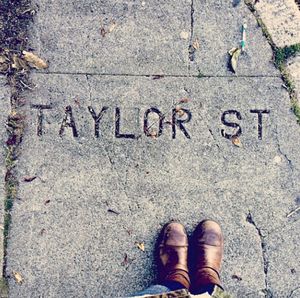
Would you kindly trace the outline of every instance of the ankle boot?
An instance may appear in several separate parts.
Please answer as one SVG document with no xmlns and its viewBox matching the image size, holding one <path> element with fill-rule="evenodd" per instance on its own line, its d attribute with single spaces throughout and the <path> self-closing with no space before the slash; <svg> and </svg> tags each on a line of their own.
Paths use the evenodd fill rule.
<svg viewBox="0 0 300 298">
<path fill-rule="evenodd" d="M 196 229 L 194 235 L 194 246 L 193 248 L 195 256 L 195 278 L 193 282 L 193 288 L 196 290 L 203 288 L 209 285 L 217 285 L 222 288 L 220 278 L 220 274 L 221 264 L 223 256 L 223 250 L 224 242 L 222 232 L 219 224 L 211 220 L 205 220 L 200 223 Z"/>
<path fill-rule="evenodd" d="M 160 261 L 159 274 L 161 283 L 173 281 L 182 284 L 184 288 L 189 289 L 190 287 L 190 281 L 188 267 L 188 240 L 186 232 L 184 227 L 180 223 L 172 222 L 165 227 L 162 234 L 162 239 L 159 245 L 159 253 Z"/>
</svg>

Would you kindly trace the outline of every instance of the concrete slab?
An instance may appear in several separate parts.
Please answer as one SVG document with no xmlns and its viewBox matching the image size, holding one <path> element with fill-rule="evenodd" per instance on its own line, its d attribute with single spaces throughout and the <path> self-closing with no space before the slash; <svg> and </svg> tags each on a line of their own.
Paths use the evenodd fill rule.
<svg viewBox="0 0 300 298">
<path fill-rule="evenodd" d="M 299 297 L 300 292 L 299 285 L 299 278 L 296 272 L 300 272 L 299 264 L 296 260 L 300 258 L 299 251 L 299 231 L 300 229 L 298 217 L 294 215 L 289 216 L 289 224 L 277 233 L 272 235 L 268 241 L 269 260 L 270 270 L 270 285 L 271 289 L 275 285 L 274 297 Z M 295 201 L 295 207 L 299 206 L 299 197 Z M 279 279 L 283 280 L 279 285 L 278 282 Z M 290 292 L 287 291 L 288 288 Z M 285 244 L 289 243 L 289 245 Z"/>
<path fill-rule="evenodd" d="M 229 60 L 228 52 L 231 48 L 239 46 L 241 39 L 241 26 L 245 20 L 248 26 L 247 53 L 241 57 L 238 70 L 238 75 L 250 76 L 257 75 L 273 76 L 279 74 L 272 66 L 272 52 L 263 35 L 254 17 L 243 2 L 234 7 L 231 1 L 216 1 L 212 3 L 206 0 L 196 1 L 187 0 L 169 1 L 122 1 L 118 0 L 110 1 L 91 0 L 87 1 L 54 1 L 36 0 L 32 2 L 39 7 L 34 23 L 29 31 L 31 36 L 31 45 L 50 62 L 49 72 L 72 73 L 156 75 L 199 75 L 216 76 L 233 75 L 228 66 Z M 199 47 L 191 58 L 189 52 L 189 46 L 198 40 Z"/>
<path fill-rule="evenodd" d="M 201 72 L 199 74 L 216 76 L 233 75 L 229 65 L 229 61 L 230 57 L 228 51 L 233 48 L 240 46 L 242 38 L 242 25 L 247 23 L 246 42 L 245 53 L 241 55 L 238 65 L 237 75 L 254 76 L 263 75 L 267 76 L 278 75 L 272 64 L 272 52 L 255 18 L 243 1 L 235 6 L 233 1 L 210 1 L 203 0 L 199 1 L 194 1 L 194 10 L 193 19 L 194 27 L 192 41 L 198 40 L 200 47 L 195 52 L 194 58 L 190 66 L 194 72 Z"/>
<path fill-rule="evenodd" d="M 263 21 L 267 27 L 268 31 L 271 35 L 274 42 L 277 47 L 281 47 L 288 46 L 300 43 L 300 11 L 297 5 L 295 0 L 261 0 L 256 2 L 255 8 L 261 17 Z"/>
<path fill-rule="evenodd" d="M 81 72 L 127 74 L 183 74 L 188 72 L 188 51 L 191 23 L 190 8 L 191 4 L 190 0 L 168 1 L 132 1 L 108 0 L 68 1 L 56 0 L 51 2 L 35 0 L 31 1 L 40 7 L 31 31 L 31 38 L 32 46 L 42 53 L 51 62 L 49 72 Z"/>
<path fill-rule="evenodd" d="M 285 236 L 285 231 L 293 226 L 288 215 L 295 206 L 295 200 L 299 194 L 298 184 L 300 164 L 300 129 L 290 109 L 289 97 L 279 78 L 165 78 L 153 80 L 149 77 L 97 76 L 54 74 L 34 74 L 33 81 L 37 87 L 28 97 L 27 110 L 27 127 L 22 145 L 22 155 L 19 161 L 20 200 L 14 204 L 12 229 L 9 243 L 7 272 L 17 271 L 22 273 L 25 282 L 20 285 L 10 278 L 10 297 L 115 297 L 127 295 L 152 283 L 155 275 L 153 250 L 157 233 L 168 220 L 177 219 L 183 222 L 190 232 L 200 220 L 209 217 L 219 221 L 224 229 L 226 245 L 222 276 L 225 288 L 235 296 L 261 297 L 267 290 L 285 295 L 292 292 L 299 279 L 299 271 L 287 272 L 284 279 L 278 277 L 276 266 L 280 267 L 280 256 L 296 238 Z M 95 122 L 92 116 L 92 108 L 97 115 L 106 106 L 99 124 L 99 138 L 95 137 Z M 235 146 L 224 135 L 238 133 L 240 128 L 242 147 Z M 145 252 L 139 251 L 135 242 L 145 242 Z M 173 108 L 178 105 L 185 109 L 180 118 L 180 111 L 173 114 Z M 279 251 L 275 246 L 280 237 L 284 238 Z M 158 137 L 160 120 L 166 122 Z M 145 113 L 149 108 L 148 122 L 144 128 Z M 31 182 L 25 182 L 23 177 L 37 177 Z M 290 261 L 296 245 L 286 257 Z M 181 99 L 188 99 L 187 103 L 177 104 Z M 292 220 L 298 220 L 299 214 L 295 213 Z M 284 283 L 290 277 L 294 282 Z M 187 122 L 189 112 L 192 118 Z"/>
</svg>

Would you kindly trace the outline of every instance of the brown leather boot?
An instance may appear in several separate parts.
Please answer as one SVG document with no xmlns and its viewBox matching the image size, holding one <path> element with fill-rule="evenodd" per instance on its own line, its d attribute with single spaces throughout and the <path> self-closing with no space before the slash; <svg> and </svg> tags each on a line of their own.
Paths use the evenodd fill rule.
<svg viewBox="0 0 300 298">
<path fill-rule="evenodd" d="M 224 242 L 222 233 L 221 228 L 217 222 L 210 220 L 203 220 L 197 227 L 194 234 L 194 246 L 193 248 L 195 256 L 195 278 L 193 282 L 193 288 L 196 290 L 209 285 L 219 285 L 222 289 L 220 278 L 220 274 L 221 264 L 223 256 L 223 250 Z"/>
<path fill-rule="evenodd" d="M 159 267 L 160 282 L 173 281 L 178 282 L 183 285 L 186 289 L 190 289 L 190 281 L 188 267 L 188 240 L 187 235 L 185 229 L 181 223 L 173 222 L 166 225 L 162 233 L 162 239 L 159 245 L 160 269 Z"/>
</svg>

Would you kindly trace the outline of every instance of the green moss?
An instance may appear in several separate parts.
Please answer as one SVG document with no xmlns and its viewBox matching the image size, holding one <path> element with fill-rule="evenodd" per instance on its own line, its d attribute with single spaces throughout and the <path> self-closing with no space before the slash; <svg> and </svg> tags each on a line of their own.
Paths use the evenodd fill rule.
<svg viewBox="0 0 300 298">
<path fill-rule="evenodd" d="M 293 45 L 282 48 L 276 48 L 275 51 L 275 65 L 279 68 L 290 58 L 294 56 L 298 53 L 300 53 L 300 43 Z"/>
<path fill-rule="evenodd" d="M 300 107 L 299 103 L 295 98 L 292 102 L 292 110 L 297 118 L 297 121 L 300 125 Z"/>
</svg>

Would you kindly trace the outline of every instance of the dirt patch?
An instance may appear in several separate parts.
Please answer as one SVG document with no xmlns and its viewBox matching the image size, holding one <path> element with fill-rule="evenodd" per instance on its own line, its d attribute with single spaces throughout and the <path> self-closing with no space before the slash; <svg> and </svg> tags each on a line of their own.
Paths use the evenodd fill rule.
<svg viewBox="0 0 300 298">
<path fill-rule="evenodd" d="M 22 98 L 22 94 L 26 89 L 30 89 L 29 76 L 29 69 L 22 65 L 22 51 L 28 49 L 28 44 L 27 29 L 34 16 L 35 12 L 29 0 L 2 0 L 0 6 L 0 74 L 7 76 L 7 82 L 11 90 L 11 96 L 10 100 L 11 106 L 11 110 L 6 112 L 8 113 L 7 128 L 8 138 L 6 144 L 6 168 L 5 183 L 6 197 L 4 203 L 5 214 L 4 217 L 4 253 L 3 276 L 6 277 L 6 264 L 5 259 L 7 243 L 11 218 L 11 211 L 14 201 L 17 197 L 18 183 L 16 172 L 16 162 L 20 153 L 19 146 L 22 140 L 24 125 L 24 121 L 25 117 L 22 111 L 22 107 L 24 103 Z"/>
</svg>

